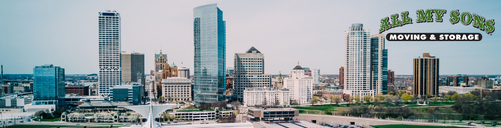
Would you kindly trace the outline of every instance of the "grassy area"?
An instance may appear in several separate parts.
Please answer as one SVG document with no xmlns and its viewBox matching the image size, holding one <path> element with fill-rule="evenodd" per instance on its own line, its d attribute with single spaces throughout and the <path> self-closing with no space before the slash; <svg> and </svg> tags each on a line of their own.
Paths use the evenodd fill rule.
<svg viewBox="0 0 501 128">
<path fill-rule="evenodd" d="M 392 125 L 379 125 L 373 126 L 371 127 L 386 128 L 444 128 L 444 126 L 435 126 L 419 125 L 404 125 L 398 124 L 394 124 Z M 455 128 L 462 128 L 460 127 L 453 127 Z M 452 127 L 453 126 L 446 126 L 448 127 Z"/>
<path fill-rule="evenodd" d="M 51 119 L 42 119 L 41 121 L 49 122 L 60 121 L 60 118 L 55 118 Z M 39 121 L 39 120 L 37 117 L 36 119 L 32 119 L 35 121 Z"/>
<path fill-rule="evenodd" d="M 11 126 L 6 127 L 9 128 L 25 128 L 29 127 L 40 128 L 81 128 L 85 127 L 85 126 L 77 125 L 79 126 L 75 125 L 70 126 L 72 125 L 13 125 Z M 109 126 L 86 126 L 88 128 L 109 128 Z"/>
</svg>

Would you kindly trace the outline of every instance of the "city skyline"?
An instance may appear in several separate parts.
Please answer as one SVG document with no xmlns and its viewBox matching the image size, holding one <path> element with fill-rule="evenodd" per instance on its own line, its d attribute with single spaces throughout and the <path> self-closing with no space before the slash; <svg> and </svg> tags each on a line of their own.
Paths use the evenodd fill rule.
<svg viewBox="0 0 501 128">
<path fill-rule="evenodd" d="M 23 2 L 15 1 L 2 1 L 0 5 L 0 12 L 5 18 L 0 20 L 0 35 L 1 49 L 0 64 L 4 66 L 5 74 L 32 74 L 32 66 L 47 64 L 52 64 L 65 67 L 67 74 L 77 74 L 98 73 L 98 27 L 96 13 L 108 9 L 120 11 L 122 22 L 122 51 L 145 53 L 145 73 L 153 69 L 153 61 L 154 54 L 162 50 L 167 54 L 170 63 L 174 63 L 180 67 L 185 67 L 193 69 L 193 30 L 192 14 L 195 7 L 208 4 L 215 3 L 225 11 L 225 20 L 230 22 L 227 26 L 227 38 L 226 67 L 232 66 L 233 54 L 246 50 L 252 46 L 259 47 L 261 52 L 267 53 L 266 73 L 271 74 L 276 74 L 290 70 L 286 65 L 300 61 L 301 65 L 322 70 L 322 74 L 337 74 L 339 67 L 343 65 L 343 30 L 352 23 L 361 23 L 374 34 L 379 30 L 379 19 L 403 11 L 413 12 L 419 9 L 428 9 L 437 8 L 451 10 L 457 9 L 481 15 L 489 19 L 501 19 L 495 12 L 501 9 L 495 6 L 498 1 L 487 1 L 496 3 L 485 5 L 484 1 L 475 3 L 470 6 L 458 3 L 428 5 L 424 2 L 405 2 L 400 4 L 405 5 L 410 3 L 416 5 L 412 7 L 402 7 L 396 6 L 383 9 L 369 6 L 372 1 L 367 3 L 361 11 L 353 11 L 347 7 L 356 5 L 356 2 L 340 3 L 329 1 L 320 1 L 315 3 L 274 1 L 263 4 L 259 2 L 206 1 L 193 3 L 171 2 L 145 3 L 126 1 L 116 6 L 113 1 L 99 3 L 85 1 L 58 2 L 42 1 Z M 477 32 L 483 34 L 484 39 L 479 42 L 406 42 L 386 41 L 386 48 L 389 49 L 388 68 L 400 74 L 412 75 L 412 59 L 423 53 L 428 52 L 441 57 L 441 74 L 500 74 L 501 67 L 495 65 L 501 61 L 495 59 L 500 53 L 498 49 L 501 45 L 495 41 L 501 38 L 495 31 L 491 36 L 486 34 L 472 27 L 458 24 L 445 23 L 416 23 L 393 29 L 387 32 Z M 336 17 L 354 16 L 348 19 L 338 20 Z M 410 13 L 408 17 L 415 18 L 416 13 Z M 444 16 L 445 20 L 449 19 L 449 11 Z M 475 8 L 475 4 L 482 5 L 484 8 Z M 27 17 L 21 17 L 20 14 L 31 14 Z M 377 13 L 365 13 L 377 9 Z M 351 13 L 342 13 L 345 9 Z M 437 3 L 448 3 L 446 0 Z M 305 7 L 299 11 L 297 7 Z M 139 8 L 130 8 L 137 5 Z M 294 53 L 300 49 L 302 52 Z M 321 57 L 326 55 L 330 57 Z"/>
</svg>

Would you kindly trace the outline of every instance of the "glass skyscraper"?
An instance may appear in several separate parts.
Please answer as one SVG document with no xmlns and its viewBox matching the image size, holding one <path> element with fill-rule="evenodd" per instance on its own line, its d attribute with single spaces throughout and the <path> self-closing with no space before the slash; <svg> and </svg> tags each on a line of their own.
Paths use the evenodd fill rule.
<svg viewBox="0 0 501 128">
<path fill-rule="evenodd" d="M 64 98 L 65 96 L 65 69 L 57 66 L 49 65 L 43 65 L 41 66 L 36 66 L 33 70 L 34 83 L 33 84 L 33 90 L 34 100 L 40 100 L 54 102 L 52 103 L 48 103 L 51 104 L 55 103 L 58 98 Z"/>
<path fill-rule="evenodd" d="M 99 76 L 98 95 L 102 95 L 107 96 L 111 94 L 110 88 L 116 85 L 120 85 L 121 79 L 121 61 L 120 63 L 121 55 L 121 50 L 120 25 L 120 16 L 118 12 L 114 11 L 106 10 L 108 11 L 99 12 L 98 20 L 99 28 Z"/>
<path fill-rule="evenodd" d="M 354 23 L 345 33 L 345 49 L 344 80 L 344 93 L 349 94 L 352 96 L 358 95 L 362 97 L 362 96 L 367 95 L 373 95 L 374 93 L 373 89 L 371 85 L 371 50 L 370 29 L 363 29 L 363 24 L 358 23 Z"/>
<path fill-rule="evenodd" d="M 197 105 L 203 102 L 212 103 L 217 101 L 221 101 L 225 99 L 226 83 L 225 73 L 226 61 L 226 39 L 225 22 L 223 19 L 223 13 L 217 6 L 217 4 L 209 4 L 194 8 L 194 53 L 194 86 L 193 90 L 194 94 L 194 100 Z"/>
<path fill-rule="evenodd" d="M 385 36 L 382 34 L 376 34 L 371 36 L 371 56 L 372 88 L 374 89 L 374 93 L 378 93 L 387 94 L 388 82 L 388 70 L 387 57 L 388 59 L 387 49 L 385 49 Z"/>
</svg>

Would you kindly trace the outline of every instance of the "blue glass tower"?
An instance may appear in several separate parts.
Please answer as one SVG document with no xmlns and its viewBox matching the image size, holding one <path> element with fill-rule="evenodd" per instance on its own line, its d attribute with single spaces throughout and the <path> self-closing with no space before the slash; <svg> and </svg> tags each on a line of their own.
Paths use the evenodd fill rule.
<svg viewBox="0 0 501 128">
<path fill-rule="evenodd" d="M 387 49 L 385 49 L 385 36 L 382 34 L 376 34 L 371 36 L 371 63 L 372 85 L 375 93 L 378 93 L 387 94 L 388 82 L 388 69 L 387 60 L 388 56 Z"/>
<path fill-rule="evenodd" d="M 210 103 L 225 100 L 226 83 L 225 72 L 226 62 L 225 58 L 226 54 L 226 39 L 225 22 L 223 19 L 223 13 L 217 6 L 217 4 L 209 4 L 194 8 L 194 73 L 194 86 L 193 90 L 194 94 L 194 100 L 197 105 L 203 102 Z"/>
<path fill-rule="evenodd" d="M 47 65 L 44 65 L 40 66 L 36 66 L 33 70 L 34 81 L 33 86 L 33 90 L 34 100 L 45 100 L 50 101 L 48 100 L 54 101 L 59 99 L 57 98 L 64 98 L 65 96 L 65 73 L 64 68 L 58 67 L 59 66 Z"/>
</svg>

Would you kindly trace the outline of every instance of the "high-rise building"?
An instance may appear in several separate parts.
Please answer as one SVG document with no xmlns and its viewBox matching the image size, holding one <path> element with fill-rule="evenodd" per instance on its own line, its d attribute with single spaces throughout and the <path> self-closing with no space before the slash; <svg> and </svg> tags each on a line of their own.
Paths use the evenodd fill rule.
<svg viewBox="0 0 501 128">
<path fill-rule="evenodd" d="M 309 102 L 313 97 L 313 78 L 310 76 L 304 74 L 304 70 L 299 64 L 295 67 L 294 67 L 289 76 L 284 78 L 284 87 L 282 88 L 286 88 L 289 89 L 290 93 L 290 97 L 295 103 L 300 104 L 305 104 Z"/>
<path fill-rule="evenodd" d="M 388 52 L 387 54 L 387 49 L 385 49 L 385 38 L 384 34 L 376 34 L 371 36 L 371 63 L 372 87 L 374 91 L 374 93 L 378 93 L 387 94 L 388 82 L 388 77 L 387 66 L 388 68 L 387 60 Z"/>
<path fill-rule="evenodd" d="M 157 72 L 162 71 L 163 67 L 167 64 L 167 54 L 162 54 L 162 50 L 161 49 L 159 54 L 155 54 L 155 58 L 154 65 L 155 63 L 155 68 L 154 72 Z"/>
<path fill-rule="evenodd" d="M 433 96 L 438 96 L 439 92 L 439 58 L 435 58 L 435 56 L 430 56 L 430 54 L 428 53 L 423 53 L 423 57 L 414 58 L 413 67 L 414 71 L 413 72 L 413 76 L 414 84 L 412 90 L 414 95 L 421 97 L 428 95 L 426 94 L 430 94 Z"/>
<path fill-rule="evenodd" d="M 121 81 L 121 46 L 121 20 L 120 16 L 118 12 L 114 11 L 106 10 L 108 11 L 99 12 L 98 20 L 99 28 L 99 75 L 98 94 L 101 95 L 107 96 L 111 94 L 110 88 L 116 85 L 120 85 Z"/>
<path fill-rule="evenodd" d="M 221 101 L 225 99 L 226 83 L 225 71 L 226 63 L 226 29 L 225 25 L 226 23 L 223 19 L 223 13 L 217 6 L 217 4 L 209 4 L 194 8 L 194 15 L 193 19 L 194 29 L 194 94 L 194 100 L 197 105 L 203 102 L 208 102 L 212 103 L 217 101 Z"/>
<path fill-rule="evenodd" d="M 313 78 L 313 84 L 319 84 L 320 82 L 320 69 L 312 69 L 311 71 L 311 75 Z"/>
<path fill-rule="evenodd" d="M 258 50 L 254 47 L 252 47 L 245 53 L 235 53 L 234 62 L 234 89 L 235 89 L 234 93 L 239 101 L 242 102 L 244 98 L 244 94 L 243 93 L 246 88 L 261 88 L 266 87 L 271 88 L 271 75 L 267 74 L 264 74 L 264 55 Z"/>
<path fill-rule="evenodd" d="M 395 83 L 395 76 L 394 71 L 390 70 L 388 70 L 388 84 L 390 84 L 394 85 Z"/>
<path fill-rule="evenodd" d="M 344 85 L 344 67 L 343 66 L 339 68 L 339 83 L 340 85 Z"/>
<path fill-rule="evenodd" d="M 358 23 L 354 23 L 345 33 L 345 48 L 344 81 L 344 85 L 343 89 L 345 94 L 350 94 L 351 96 L 358 95 L 362 96 L 367 95 L 373 95 L 374 91 L 371 85 L 372 81 L 371 74 L 371 46 L 370 29 L 363 29 L 363 24 Z"/>
<path fill-rule="evenodd" d="M 144 54 L 136 53 L 122 53 L 121 56 L 122 82 L 138 82 L 142 84 L 143 85 L 145 85 L 145 80 L 144 73 L 145 75 L 144 62 Z"/>
<path fill-rule="evenodd" d="M 48 65 L 36 66 L 33 70 L 33 78 L 34 76 L 33 85 L 33 93 L 34 99 L 32 100 L 37 101 L 34 105 L 45 104 L 57 104 L 59 100 L 65 97 L 65 69 L 58 66 L 54 66 L 51 64 L 52 65 Z"/>
</svg>

